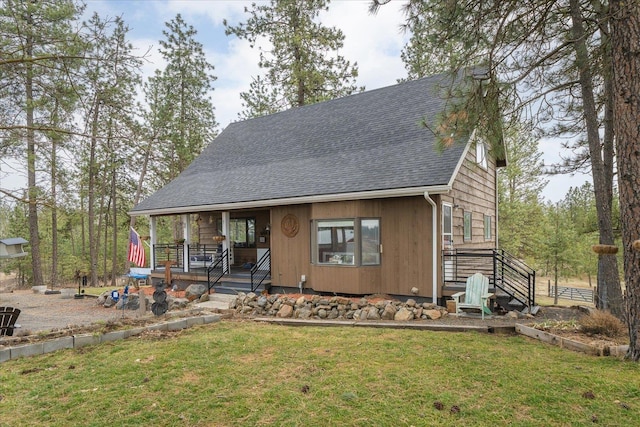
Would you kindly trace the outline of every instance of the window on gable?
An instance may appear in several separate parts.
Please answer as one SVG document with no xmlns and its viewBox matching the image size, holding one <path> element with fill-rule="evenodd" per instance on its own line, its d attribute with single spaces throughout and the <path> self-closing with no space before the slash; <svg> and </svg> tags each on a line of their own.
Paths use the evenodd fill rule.
<svg viewBox="0 0 640 427">
<path fill-rule="evenodd" d="M 482 142 L 480 141 L 476 141 L 476 160 L 477 164 L 481 166 L 482 168 L 486 169 L 488 168 L 487 153 L 486 145 Z"/>
<path fill-rule="evenodd" d="M 464 221 L 463 225 L 464 235 L 464 240 L 467 241 L 471 241 L 472 239 L 472 212 L 468 211 L 464 211 Z"/>
<path fill-rule="evenodd" d="M 485 240 L 491 240 L 492 238 L 491 216 L 485 214 L 484 219 L 484 236 Z"/>
</svg>

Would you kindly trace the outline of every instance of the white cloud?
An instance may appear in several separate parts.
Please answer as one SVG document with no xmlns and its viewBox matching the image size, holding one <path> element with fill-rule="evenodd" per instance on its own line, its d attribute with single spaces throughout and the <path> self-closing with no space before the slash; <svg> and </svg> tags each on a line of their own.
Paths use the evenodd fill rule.
<svg viewBox="0 0 640 427">
<path fill-rule="evenodd" d="M 331 3 L 329 12 L 321 16 L 323 24 L 329 26 L 334 26 L 342 30 L 345 35 L 344 49 L 341 53 L 345 58 L 352 62 L 357 62 L 359 70 L 359 84 L 366 85 L 367 90 L 394 84 L 398 78 L 406 77 L 406 73 L 399 55 L 407 36 L 400 31 L 400 24 L 404 21 L 400 8 L 404 2 L 389 3 L 380 8 L 377 14 L 373 15 L 368 12 L 370 2 L 366 0 L 359 1 L 342 1 Z"/>
</svg>

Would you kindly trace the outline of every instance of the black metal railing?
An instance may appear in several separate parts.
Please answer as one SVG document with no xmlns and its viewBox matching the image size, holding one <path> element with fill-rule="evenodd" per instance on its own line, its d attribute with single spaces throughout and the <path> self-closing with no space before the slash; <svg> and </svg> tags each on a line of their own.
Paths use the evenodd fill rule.
<svg viewBox="0 0 640 427">
<path fill-rule="evenodd" d="M 490 283 L 495 289 L 501 291 L 524 306 L 530 308 L 535 306 L 535 271 L 520 260 L 503 250 L 487 249 L 460 249 L 443 251 L 443 281 L 445 285 L 450 284 L 463 285 L 467 278 L 475 273 L 479 272 L 489 277 Z"/>
<path fill-rule="evenodd" d="M 154 264 L 153 269 L 172 267 L 183 268 L 183 262 L 184 244 L 154 244 L 152 248 L 154 252 Z"/>
<path fill-rule="evenodd" d="M 220 281 L 225 274 L 229 274 L 230 268 L 228 257 L 228 250 L 224 250 L 219 258 L 207 267 L 207 281 L 208 293 L 210 293 L 211 289 Z"/>
<path fill-rule="evenodd" d="M 268 249 L 251 269 L 251 292 L 255 292 L 262 283 L 270 276 L 271 272 L 271 262 L 270 249 Z"/>
<path fill-rule="evenodd" d="M 167 264 L 174 268 L 182 269 L 184 264 L 185 256 L 187 261 L 189 271 L 200 268 L 207 268 L 219 258 L 221 250 L 220 245 L 216 244 L 211 245 L 199 244 L 183 245 L 185 244 L 153 244 L 154 258 L 154 264 L 153 269 L 166 268 Z"/>
</svg>

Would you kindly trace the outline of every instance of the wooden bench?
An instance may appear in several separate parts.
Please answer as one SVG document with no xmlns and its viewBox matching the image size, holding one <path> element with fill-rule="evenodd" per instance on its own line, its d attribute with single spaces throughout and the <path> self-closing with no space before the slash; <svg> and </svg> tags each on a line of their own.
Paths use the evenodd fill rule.
<svg viewBox="0 0 640 427">
<path fill-rule="evenodd" d="M 11 307 L 0 307 L 0 336 L 12 336 L 15 328 L 20 326 L 15 324 L 21 311 L 21 310 Z"/>
</svg>

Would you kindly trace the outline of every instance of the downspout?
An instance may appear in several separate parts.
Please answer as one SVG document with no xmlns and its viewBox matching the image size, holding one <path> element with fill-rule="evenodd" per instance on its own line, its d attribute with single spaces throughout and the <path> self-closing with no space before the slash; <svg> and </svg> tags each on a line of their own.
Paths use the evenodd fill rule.
<svg viewBox="0 0 640 427">
<path fill-rule="evenodd" d="M 424 197 L 429 204 L 431 205 L 432 209 L 432 276 L 432 302 L 437 305 L 437 295 L 438 291 L 437 280 L 437 205 L 431 198 L 428 191 L 424 191 Z"/>
</svg>

